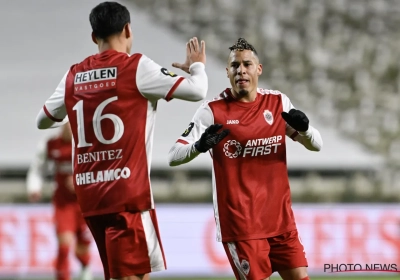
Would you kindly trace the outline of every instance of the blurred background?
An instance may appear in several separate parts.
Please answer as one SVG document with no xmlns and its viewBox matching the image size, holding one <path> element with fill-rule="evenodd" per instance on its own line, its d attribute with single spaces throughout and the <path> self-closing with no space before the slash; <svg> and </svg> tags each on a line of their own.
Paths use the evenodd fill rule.
<svg viewBox="0 0 400 280">
<path fill-rule="evenodd" d="M 296 142 L 287 141 L 289 175 L 296 218 L 309 261 L 309 272 L 315 278 L 339 275 L 324 272 L 324 264 L 358 263 L 363 264 L 396 264 L 400 271 L 400 126 L 399 122 L 400 60 L 400 0 L 207 0 L 125 0 L 120 2 L 130 10 L 134 39 L 133 52 L 142 52 L 164 67 L 170 68 L 171 63 L 185 60 L 185 42 L 194 35 L 207 42 L 207 71 L 210 81 L 207 99 L 213 98 L 230 85 L 224 71 L 230 48 L 240 36 L 246 38 L 257 50 L 264 67 L 260 87 L 278 90 L 288 95 L 294 105 L 308 115 L 312 125 L 320 131 L 324 141 L 324 147 L 320 153 L 309 152 Z M 26 174 L 40 141 L 59 131 L 37 131 L 35 123 L 36 115 L 70 66 L 98 51 L 92 40 L 88 16 L 92 8 L 101 1 L 16 0 L 0 2 L 0 23 L 3 39 L 0 55 L 1 66 L 0 85 L 1 136 L 0 145 L 0 279 L 23 279 L 51 277 L 56 248 L 55 238 L 51 221 L 52 209 L 50 202 L 54 185 L 50 171 L 43 189 L 43 201 L 38 204 L 28 204 L 26 188 Z M 215 241 L 211 186 L 211 160 L 206 153 L 185 166 L 169 168 L 166 155 L 177 138 L 184 131 L 200 104 L 174 100 L 168 103 L 160 100 L 155 131 L 151 179 L 169 269 L 152 277 L 195 279 L 199 277 L 234 279 L 221 244 Z M 93 272 L 101 278 L 101 265 L 93 245 Z M 372 279 L 385 279 L 394 274 L 381 272 Z M 367 274 L 342 275 L 368 279 Z M 79 265 L 71 258 L 75 275 Z"/>
</svg>

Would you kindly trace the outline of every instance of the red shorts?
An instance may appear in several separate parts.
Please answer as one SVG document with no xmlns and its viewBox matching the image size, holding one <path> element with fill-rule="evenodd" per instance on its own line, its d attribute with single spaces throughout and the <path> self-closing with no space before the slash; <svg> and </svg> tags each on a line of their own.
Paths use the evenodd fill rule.
<svg viewBox="0 0 400 280">
<path fill-rule="evenodd" d="M 297 230 L 294 230 L 272 238 L 230 242 L 224 242 L 223 245 L 234 273 L 237 279 L 264 279 L 270 276 L 273 272 L 278 271 L 291 269 L 299 267 L 307 267 L 308 265 L 305 255 L 304 248 L 299 238 Z"/>
<path fill-rule="evenodd" d="M 104 269 L 105 279 L 116 278 L 120 278 L 128 276 L 145 274 L 166 269 L 164 254 L 160 238 L 155 210 L 140 212 L 127 212 L 87 217 L 85 218 L 97 245 Z"/>
<path fill-rule="evenodd" d="M 76 234 L 78 243 L 81 244 L 88 244 L 92 241 L 92 236 L 82 215 L 79 204 L 76 202 L 72 202 L 62 205 L 53 203 L 54 207 L 54 220 L 56 227 L 56 231 L 58 235 L 67 232 L 72 232 Z"/>
</svg>

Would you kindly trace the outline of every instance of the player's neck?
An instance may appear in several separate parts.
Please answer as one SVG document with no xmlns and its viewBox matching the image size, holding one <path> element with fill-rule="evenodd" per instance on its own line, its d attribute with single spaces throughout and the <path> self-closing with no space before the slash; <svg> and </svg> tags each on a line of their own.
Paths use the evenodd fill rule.
<svg viewBox="0 0 400 280">
<path fill-rule="evenodd" d="M 254 102 L 256 99 L 257 95 L 257 91 L 255 90 L 252 91 L 245 95 L 238 93 L 234 90 L 233 89 L 231 90 L 232 94 L 237 101 L 249 103 L 247 102 Z"/>
<path fill-rule="evenodd" d="M 129 53 L 127 51 L 127 47 L 119 42 L 116 42 L 112 40 L 110 41 L 105 41 L 98 44 L 99 53 L 101 53 L 105 51 L 112 50 L 119 52 L 125 53 Z"/>
</svg>

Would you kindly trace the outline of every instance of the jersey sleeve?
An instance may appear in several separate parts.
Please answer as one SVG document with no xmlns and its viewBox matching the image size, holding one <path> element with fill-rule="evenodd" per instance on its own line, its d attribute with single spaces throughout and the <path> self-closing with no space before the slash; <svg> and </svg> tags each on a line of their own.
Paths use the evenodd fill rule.
<svg viewBox="0 0 400 280">
<path fill-rule="evenodd" d="M 195 142 L 200 139 L 201 136 L 208 127 L 213 124 L 214 120 L 212 112 L 206 101 L 196 112 L 194 116 L 186 129 L 169 151 L 168 157 L 169 165 L 172 166 L 177 166 L 189 162 L 198 156 L 200 153 L 195 147 Z"/>
<path fill-rule="evenodd" d="M 185 78 L 169 71 L 165 68 L 159 65 L 155 62 L 143 54 L 139 61 L 136 74 L 136 82 L 138 89 L 142 94 L 144 96 L 149 99 L 160 99 L 165 98 L 168 102 L 172 97 L 172 95 L 176 89 L 179 85 Z"/>
<path fill-rule="evenodd" d="M 190 144 L 194 143 L 199 140 L 201 136 L 208 127 L 213 124 L 214 120 L 212 112 L 208 105 L 208 101 L 205 101 L 196 112 L 191 121 L 186 129 L 178 139 L 177 142 L 184 144 Z"/>
<path fill-rule="evenodd" d="M 64 100 L 65 94 L 66 79 L 69 72 L 68 70 L 67 72 L 63 77 L 59 84 L 55 90 L 55 92 L 48 98 L 43 107 L 43 110 L 48 118 L 55 122 L 63 122 L 63 121 L 67 115 L 65 104 Z"/>
<path fill-rule="evenodd" d="M 26 179 L 26 185 L 28 194 L 39 192 L 41 191 L 44 179 L 47 162 L 47 141 L 41 141 L 38 146 L 35 156 L 30 165 L 28 171 Z"/>
<path fill-rule="evenodd" d="M 286 135 L 294 141 L 298 142 L 311 151 L 320 151 L 323 145 L 322 138 L 318 130 L 310 125 L 308 131 L 304 132 L 299 132 L 286 123 Z M 282 98 L 283 110 L 285 112 L 289 112 L 290 110 L 295 108 L 288 97 L 284 94 L 282 94 Z"/>
<path fill-rule="evenodd" d="M 296 109 L 295 108 L 288 97 L 288 96 L 282 93 L 282 102 L 283 110 L 284 112 L 288 112 L 292 109 Z M 286 135 L 295 141 L 295 139 L 298 134 L 298 132 L 288 124 L 286 122 Z"/>
</svg>

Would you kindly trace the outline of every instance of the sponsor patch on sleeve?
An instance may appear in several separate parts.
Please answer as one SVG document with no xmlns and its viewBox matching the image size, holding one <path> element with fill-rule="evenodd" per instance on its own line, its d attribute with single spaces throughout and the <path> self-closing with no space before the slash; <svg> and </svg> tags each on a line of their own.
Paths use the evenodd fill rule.
<svg viewBox="0 0 400 280">
<path fill-rule="evenodd" d="M 161 71 L 164 75 L 172 77 L 177 77 L 177 74 L 176 74 L 172 72 L 171 72 L 165 68 L 161 68 Z"/>
<path fill-rule="evenodd" d="M 181 136 L 185 137 L 189 135 L 194 126 L 194 124 L 195 123 L 191 122 L 188 127 Z"/>
</svg>

